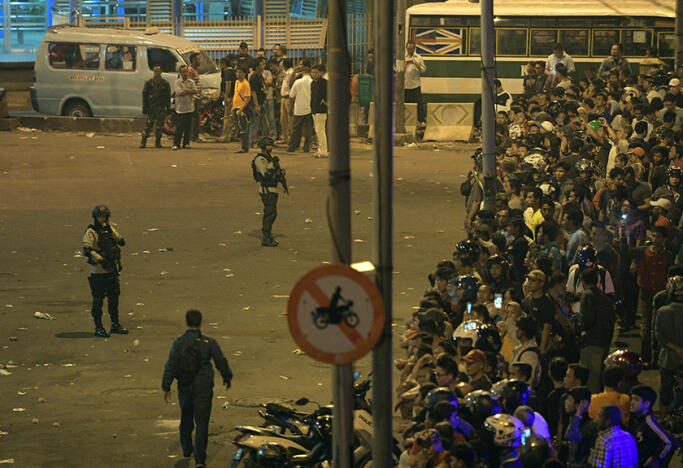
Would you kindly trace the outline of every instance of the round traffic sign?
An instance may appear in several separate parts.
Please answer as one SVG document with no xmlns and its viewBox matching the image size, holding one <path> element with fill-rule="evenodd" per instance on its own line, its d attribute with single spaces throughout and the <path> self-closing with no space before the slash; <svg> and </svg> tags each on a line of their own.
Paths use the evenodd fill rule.
<svg viewBox="0 0 683 468">
<path fill-rule="evenodd" d="M 381 336 L 385 320 L 384 302 L 381 293 L 373 282 L 365 275 L 344 264 L 330 264 L 315 268 L 300 279 L 291 292 L 288 303 L 288 323 L 291 335 L 299 347 L 316 360 L 335 365 L 347 364 L 362 357 L 376 345 Z"/>
</svg>

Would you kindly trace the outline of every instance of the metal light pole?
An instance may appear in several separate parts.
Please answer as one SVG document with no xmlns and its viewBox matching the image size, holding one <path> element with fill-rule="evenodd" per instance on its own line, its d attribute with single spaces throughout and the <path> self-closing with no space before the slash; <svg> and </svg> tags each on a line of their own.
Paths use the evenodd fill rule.
<svg viewBox="0 0 683 468">
<path fill-rule="evenodd" d="M 333 260 L 339 263 L 351 264 L 351 203 L 349 137 L 349 108 L 350 104 L 349 85 L 350 64 L 345 25 L 346 15 L 345 0 L 330 0 L 328 4 L 328 100 L 329 104 L 328 119 L 328 139 L 330 151 L 329 166 L 329 181 L 330 185 L 329 208 L 332 242 Z M 351 468 L 353 461 L 352 447 L 353 437 L 353 402 L 352 398 L 353 380 L 353 364 L 333 365 L 333 463 L 335 468 Z"/>
<path fill-rule="evenodd" d="M 677 0 L 676 5 L 675 32 L 675 38 L 676 42 L 675 47 L 675 63 L 676 67 L 680 66 L 683 62 L 683 0 Z"/>
<path fill-rule="evenodd" d="M 6 52 L 10 52 L 12 47 L 11 40 L 11 10 L 10 0 L 3 0 L 3 50 Z"/>
<path fill-rule="evenodd" d="M 392 281 L 393 259 L 392 255 L 393 207 L 393 147 L 394 143 L 393 126 L 394 122 L 393 115 L 394 13 L 394 0 L 375 0 L 375 70 L 376 84 L 374 88 L 375 113 L 374 162 L 375 183 L 374 190 L 373 259 L 377 274 L 377 282 L 384 300 L 386 317 L 382 337 L 373 351 L 373 427 L 374 431 L 373 444 L 373 467 L 380 468 L 393 467 L 392 456 L 393 439 L 392 433 Z M 403 132 L 403 73 L 399 72 L 396 81 L 396 132 Z M 403 41 L 398 39 L 396 58 L 403 61 Z M 398 0 L 399 4 L 406 0 Z"/>
<path fill-rule="evenodd" d="M 493 17 L 493 0 L 481 0 L 481 36 L 482 84 L 482 137 L 484 188 L 484 209 L 492 209 L 495 205 L 496 158 L 495 149 L 495 104 L 496 92 L 494 82 L 496 73 L 494 58 L 495 36 Z"/>
</svg>

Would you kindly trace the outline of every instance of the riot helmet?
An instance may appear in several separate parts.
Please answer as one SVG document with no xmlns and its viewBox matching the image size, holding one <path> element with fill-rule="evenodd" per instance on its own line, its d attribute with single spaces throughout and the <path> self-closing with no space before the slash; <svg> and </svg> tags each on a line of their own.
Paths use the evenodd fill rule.
<svg viewBox="0 0 683 468">
<path fill-rule="evenodd" d="M 265 151 L 267 146 L 273 146 L 274 142 L 273 138 L 266 136 L 264 136 L 259 140 L 258 145 L 261 149 Z"/>
</svg>

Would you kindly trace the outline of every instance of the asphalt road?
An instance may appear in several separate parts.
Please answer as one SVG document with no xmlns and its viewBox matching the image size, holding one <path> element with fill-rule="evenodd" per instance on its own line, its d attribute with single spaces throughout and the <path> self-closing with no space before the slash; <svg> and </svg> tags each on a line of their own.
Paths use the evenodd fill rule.
<svg viewBox="0 0 683 468">
<path fill-rule="evenodd" d="M 197 307 L 205 314 L 203 333 L 217 338 L 235 374 L 232 390 L 223 389 L 217 376 L 208 453 L 210 466 L 225 466 L 233 452 L 234 424 L 257 424 L 256 404 L 271 399 L 290 401 L 304 396 L 324 403 L 331 401 L 331 368 L 294 352 L 296 346 L 288 334 L 285 313 L 286 299 L 294 283 L 307 271 L 332 257 L 325 210 L 328 189 L 327 162 L 302 153 L 289 154 L 276 147 L 289 178 L 290 196 L 281 196 L 274 232 L 281 245 L 277 248 L 260 247 L 260 203 L 250 169 L 251 156 L 235 154 L 236 144 L 204 143 L 189 151 L 137 150 L 137 136 L 10 132 L 0 134 L 0 361 L 12 375 L 0 375 L 0 460 L 14 458 L 16 466 L 162 467 L 176 465 L 180 452 L 177 432 L 178 406 L 164 404 L 159 381 L 173 338 L 184 331 L 184 312 Z M 437 152 L 430 144 L 395 150 L 395 226 L 394 323 L 399 331 L 427 285 L 426 276 L 440 259 L 450 256 L 454 243 L 463 237 L 462 222 L 463 201 L 457 190 L 471 164 L 471 146 L 442 147 Z M 103 339 L 94 338 L 85 260 L 81 240 L 94 205 L 108 203 L 115 225 L 128 241 L 123 250 L 121 320 L 131 334 Z M 353 261 L 371 259 L 373 155 L 371 145 L 352 144 L 352 197 Z M 371 369 L 367 356 L 356 365 L 363 374 Z M 32 318 L 36 310 L 56 317 L 53 321 Z"/>
</svg>

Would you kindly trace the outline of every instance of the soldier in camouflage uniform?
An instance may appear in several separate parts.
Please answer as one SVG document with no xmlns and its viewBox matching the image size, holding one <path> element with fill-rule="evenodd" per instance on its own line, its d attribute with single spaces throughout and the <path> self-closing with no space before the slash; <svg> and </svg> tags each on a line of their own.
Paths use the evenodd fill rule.
<svg viewBox="0 0 683 468">
<path fill-rule="evenodd" d="M 169 109 L 171 96 L 171 89 L 169 84 L 162 76 L 161 66 L 157 65 L 153 67 L 154 77 L 145 82 L 142 95 L 143 97 L 143 113 L 147 116 L 145 129 L 141 138 L 140 148 L 145 148 L 147 139 L 151 132 L 152 128 L 156 125 L 155 133 L 156 139 L 156 147 L 161 148 L 161 140 L 164 121 Z"/>
</svg>

